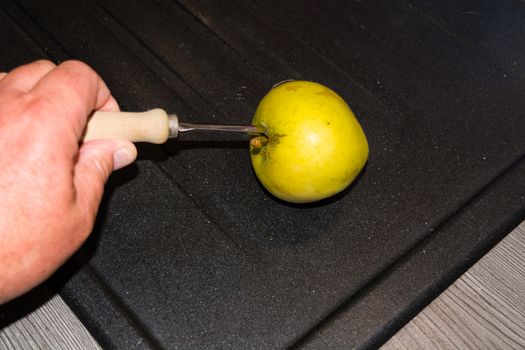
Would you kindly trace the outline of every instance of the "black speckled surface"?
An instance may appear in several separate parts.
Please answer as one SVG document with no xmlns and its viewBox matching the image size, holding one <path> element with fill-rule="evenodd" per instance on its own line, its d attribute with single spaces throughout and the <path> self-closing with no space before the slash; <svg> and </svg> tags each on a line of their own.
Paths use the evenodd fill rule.
<svg viewBox="0 0 525 350">
<path fill-rule="evenodd" d="M 94 233 L 83 249 L 53 278 L 62 295 L 103 345 L 114 348 L 305 348 L 377 347 L 502 237 L 524 216 L 525 82 L 522 58 L 525 53 L 525 4 L 520 1 L 370 1 L 148 1 L 65 1 L 7 0 L 0 5 L 0 71 L 37 58 L 85 60 L 101 74 L 125 111 L 162 107 L 191 122 L 247 123 L 261 98 L 274 83 L 290 78 L 313 80 L 328 85 L 344 97 L 355 112 L 368 137 L 372 154 L 366 168 L 352 187 L 333 199 L 307 206 L 290 205 L 276 200 L 262 189 L 252 173 L 245 136 L 189 134 L 160 146 L 140 145 L 140 161 L 111 177 Z"/>
</svg>

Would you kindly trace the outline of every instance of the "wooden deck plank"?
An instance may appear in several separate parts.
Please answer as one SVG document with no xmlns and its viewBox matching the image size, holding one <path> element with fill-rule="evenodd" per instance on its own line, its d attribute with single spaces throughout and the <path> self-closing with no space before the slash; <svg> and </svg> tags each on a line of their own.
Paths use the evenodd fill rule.
<svg viewBox="0 0 525 350">
<path fill-rule="evenodd" d="M 59 295 L 53 295 L 51 298 L 23 317 L 18 319 L 16 305 L 9 305 L 9 311 L 0 309 L 0 325 L 3 325 L 3 321 L 11 319 L 16 320 L 0 330 L 0 349 L 13 350 L 42 349 L 93 350 L 101 349 L 101 348 L 84 326 L 62 299 Z M 47 294 L 47 291 L 38 290 L 40 294 Z M 25 300 L 17 300 L 17 302 L 24 304 Z M 25 308 L 22 305 L 20 309 Z"/>
</svg>

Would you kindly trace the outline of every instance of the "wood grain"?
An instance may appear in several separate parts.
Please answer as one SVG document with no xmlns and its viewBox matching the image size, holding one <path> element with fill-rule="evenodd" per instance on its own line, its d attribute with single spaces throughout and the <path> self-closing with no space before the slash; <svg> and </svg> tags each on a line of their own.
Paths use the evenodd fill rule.
<svg viewBox="0 0 525 350">
<path fill-rule="evenodd" d="M 71 310 L 58 295 L 54 295 L 27 315 L 11 323 L 7 326 L 0 330 L 0 349 L 13 350 L 40 349 L 97 350 L 102 349 Z M 9 314 L 4 310 L 0 309 L 0 322 L 10 318 L 18 318 L 16 310 L 12 307 L 16 307 L 16 303 L 11 305 Z M 14 302 L 21 303 L 27 301 L 22 299 Z M 41 289 L 37 293 L 42 294 Z M 21 310 L 25 307 L 21 305 Z"/>
<path fill-rule="evenodd" d="M 525 349 L 525 228 L 524 222 L 510 234 L 395 335 L 385 345 L 381 349 L 412 349 L 416 348 L 433 349 Z"/>
</svg>

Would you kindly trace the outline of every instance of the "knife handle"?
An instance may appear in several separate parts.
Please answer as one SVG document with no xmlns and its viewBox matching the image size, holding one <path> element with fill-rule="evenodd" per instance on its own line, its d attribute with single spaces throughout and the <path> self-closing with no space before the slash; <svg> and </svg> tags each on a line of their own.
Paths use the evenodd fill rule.
<svg viewBox="0 0 525 350">
<path fill-rule="evenodd" d="M 81 141 L 87 141 L 95 139 L 114 139 L 125 140 L 133 142 L 146 142 L 160 144 L 165 143 L 170 135 L 170 121 L 166 112 L 161 109 L 153 109 L 148 111 L 135 113 L 136 112 L 109 112 L 99 111 L 92 114 L 87 123 L 85 132 Z"/>
</svg>

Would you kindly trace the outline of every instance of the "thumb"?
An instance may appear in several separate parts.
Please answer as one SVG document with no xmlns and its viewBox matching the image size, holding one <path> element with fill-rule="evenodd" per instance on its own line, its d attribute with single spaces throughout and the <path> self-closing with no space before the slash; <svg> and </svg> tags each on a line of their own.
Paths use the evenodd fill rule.
<svg viewBox="0 0 525 350">
<path fill-rule="evenodd" d="M 98 209 L 102 196 L 104 190 L 104 186 L 112 171 L 120 169 L 130 164 L 136 159 L 137 151 L 134 144 L 128 141 L 104 139 L 99 139 L 86 142 L 81 145 L 79 151 L 78 160 L 75 167 L 74 178 L 74 182 L 77 193 L 77 199 L 84 208 L 89 209 L 94 218 Z"/>
</svg>

